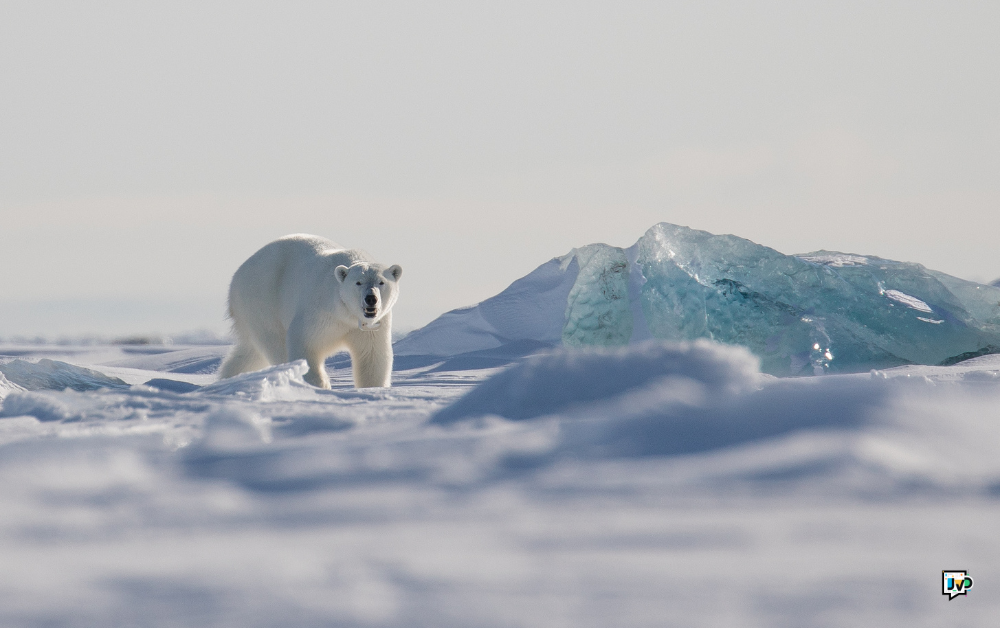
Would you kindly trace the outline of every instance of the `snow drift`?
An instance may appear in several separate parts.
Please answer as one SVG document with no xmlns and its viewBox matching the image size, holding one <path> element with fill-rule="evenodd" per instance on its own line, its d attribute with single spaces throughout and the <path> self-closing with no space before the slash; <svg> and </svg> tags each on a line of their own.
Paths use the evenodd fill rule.
<svg viewBox="0 0 1000 628">
<path fill-rule="evenodd" d="M 753 448 L 768 441 L 769 455 L 742 462 L 741 481 L 774 477 L 778 466 L 785 480 L 823 477 L 852 485 L 884 488 L 885 482 L 956 488 L 956 469 L 963 468 L 960 481 L 988 492 L 1000 483 L 1000 463 L 995 461 L 989 417 L 1000 417 L 1000 357 L 978 358 L 964 367 L 910 367 L 924 370 L 873 371 L 863 375 L 784 380 L 760 375 L 757 360 L 743 349 L 701 341 L 677 345 L 650 343 L 622 349 L 563 349 L 532 357 L 494 376 L 433 416 L 430 423 L 452 425 L 494 417 L 520 422 L 529 420 L 556 433 L 546 450 L 519 457 L 515 464 L 548 465 L 559 459 L 683 456 L 735 447 Z M 922 406 L 937 407 L 937 411 L 920 411 L 915 414 L 926 417 L 941 411 L 938 420 L 914 419 L 914 409 Z M 947 399 L 972 415 L 943 410 L 941 399 Z M 935 442 L 931 450 L 915 443 L 925 437 Z M 950 459 L 946 453 L 962 451 L 963 460 Z"/>
<path fill-rule="evenodd" d="M 431 422 L 446 424 L 468 417 L 491 414 L 514 420 L 522 420 L 559 412 L 578 411 L 600 401 L 614 398 L 643 387 L 671 387 L 675 384 L 703 386 L 710 395 L 728 394 L 754 387 L 759 381 L 758 360 L 741 348 L 723 346 L 703 340 L 679 345 L 650 342 L 630 348 L 581 350 L 565 349 L 530 357 L 485 381 L 457 402 L 437 413 Z"/>
</svg>

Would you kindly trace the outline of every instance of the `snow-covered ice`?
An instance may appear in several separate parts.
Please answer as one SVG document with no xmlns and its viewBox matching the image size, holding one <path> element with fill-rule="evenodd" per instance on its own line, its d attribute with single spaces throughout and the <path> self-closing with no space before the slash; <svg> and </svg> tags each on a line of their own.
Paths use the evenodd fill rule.
<svg viewBox="0 0 1000 628">
<path fill-rule="evenodd" d="M 284 364 L 217 383 L 211 369 L 224 347 L 1 347 L 0 466 L 0 626 L 857 626 L 989 625 L 1000 612 L 1000 543 L 994 533 L 1000 520 L 1000 356 L 984 356 L 950 366 L 907 366 L 846 375 L 784 379 L 762 374 L 749 351 L 701 341 L 557 351 L 521 358 L 534 345 L 465 351 L 453 357 L 401 356 L 392 389 L 354 390 L 342 355 L 329 360 L 334 389 L 325 392 L 302 382 L 303 363 Z M 940 571 L 966 568 L 977 584 L 967 597 L 948 602 L 941 594 Z"/>
</svg>

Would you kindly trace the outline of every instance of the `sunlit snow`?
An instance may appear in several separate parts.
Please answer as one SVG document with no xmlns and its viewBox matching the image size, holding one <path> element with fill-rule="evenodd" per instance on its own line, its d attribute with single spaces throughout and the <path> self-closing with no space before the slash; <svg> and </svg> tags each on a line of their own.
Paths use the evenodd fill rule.
<svg viewBox="0 0 1000 628">
<path fill-rule="evenodd" d="M 1000 580 L 1000 543 L 994 534 L 1000 513 L 1000 357 L 986 356 L 948 367 L 902 367 L 852 375 L 781 379 L 759 373 L 756 358 L 744 350 L 701 341 L 683 345 L 640 344 L 631 348 L 559 351 L 520 359 L 480 353 L 479 359 L 511 363 L 479 369 L 475 357 L 435 359 L 396 371 L 393 389 L 354 390 L 343 357 L 330 360 L 334 389 L 323 392 L 302 382 L 303 363 L 285 364 L 217 383 L 212 373 L 182 373 L 193 363 L 218 364 L 221 347 L 0 347 L 4 373 L 0 427 L 0 530 L 4 556 L 0 579 L 0 625 L 396 626 L 933 625 L 958 621 L 981 626 L 1000 611 L 989 584 Z M 977 582 L 968 598 L 946 604 L 940 592 L 940 570 L 966 568 Z M 90 390 L 26 389 L 43 372 L 55 382 L 126 382 Z"/>
</svg>

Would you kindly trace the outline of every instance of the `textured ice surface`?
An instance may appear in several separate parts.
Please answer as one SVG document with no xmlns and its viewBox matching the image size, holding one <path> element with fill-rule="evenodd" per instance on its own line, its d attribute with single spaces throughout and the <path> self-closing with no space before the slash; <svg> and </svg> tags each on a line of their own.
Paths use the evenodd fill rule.
<svg viewBox="0 0 1000 628">
<path fill-rule="evenodd" d="M 792 257 L 733 235 L 718 236 L 661 222 L 650 229 L 639 242 L 639 262 L 646 281 L 642 288 L 642 309 L 653 337 L 676 340 L 707 337 L 726 343 L 746 346 L 762 359 L 764 371 L 780 375 L 827 371 L 852 371 L 906 364 L 938 364 L 982 353 L 1000 351 L 1000 290 L 930 271 L 917 264 L 825 251 Z"/>
<path fill-rule="evenodd" d="M 599 243 L 582 247 L 543 265 L 501 293 L 474 307 L 450 312 L 396 344 L 396 355 L 446 355 L 492 349 L 525 339 L 549 346 L 619 346 L 654 338 L 677 341 L 705 338 L 746 347 L 761 359 L 763 372 L 778 375 L 854 372 L 907 364 L 945 364 L 1000 350 L 1000 288 L 966 281 L 913 264 L 860 255 L 819 251 L 795 257 L 732 235 L 718 235 L 660 222 L 628 250 Z"/>
<path fill-rule="evenodd" d="M 579 268 L 577 276 L 568 296 L 565 311 L 565 320 L 561 335 L 563 343 L 569 346 L 618 346 L 628 344 L 633 332 L 632 314 L 629 305 L 629 263 L 624 249 L 598 244 L 575 249 L 573 253 Z"/>
</svg>

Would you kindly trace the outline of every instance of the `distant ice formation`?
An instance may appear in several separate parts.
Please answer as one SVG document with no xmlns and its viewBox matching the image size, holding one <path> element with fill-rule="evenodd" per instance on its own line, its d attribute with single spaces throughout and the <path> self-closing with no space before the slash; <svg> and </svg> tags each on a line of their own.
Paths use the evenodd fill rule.
<svg viewBox="0 0 1000 628">
<path fill-rule="evenodd" d="M 820 374 L 826 372 L 852 372 L 909 364 L 948 364 L 979 355 L 1000 352 L 1000 288 L 962 280 L 914 264 L 828 250 L 792 256 L 732 235 L 718 235 L 662 222 L 652 227 L 636 244 L 627 249 L 601 244 L 587 245 L 546 263 L 499 294 L 471 308 L 451 311 L 396 344 L 396 355 L 452 355 L 495 348 L 526 339 L 553 346 L 620 346 L 653 338 L 676 341 L 707 338 L 728 344 L 744 346 L 760 358 L 764 372 L 776 375 Z"/>
</svg>

